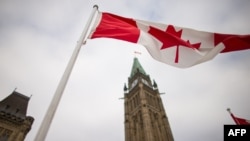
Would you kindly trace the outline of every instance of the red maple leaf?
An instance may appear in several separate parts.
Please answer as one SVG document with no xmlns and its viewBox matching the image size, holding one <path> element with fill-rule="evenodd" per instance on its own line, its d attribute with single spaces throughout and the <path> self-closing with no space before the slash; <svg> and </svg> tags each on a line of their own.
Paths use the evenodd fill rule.
<svg viewBox="0 0 250 141">
<path fill-rule="evenodd" d="M 163 31 L 157 28 L 150 26 L 150 30 L 148 32 L 160 41 L 161 41 L 163 45 L 162 44 L 161 50 L 164 49 L 172 47 L 176 47 L 176 50 L 175 63 L 178 63 L 179 57 L 179 47 L 180 45 L 186 47 L 194 49 L 199 49 L 201 43 L 199 43 L 191 44 L 188 39 L 186 42 L 185 40 L 181 39 L 182 31 L 182 29 L 178 31 L 176 31 L 174 27 L 171 25 L 169 25 L 166 31 Z"/>
</svg>

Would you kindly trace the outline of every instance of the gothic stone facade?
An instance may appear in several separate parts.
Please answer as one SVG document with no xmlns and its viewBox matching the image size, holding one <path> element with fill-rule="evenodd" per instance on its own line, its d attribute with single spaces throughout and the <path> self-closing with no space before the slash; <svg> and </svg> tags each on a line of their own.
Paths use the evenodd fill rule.
<svg viewBox="0 0 250 141">
<path fill-rule="evenodd" d="M 34 118 L 30 116 L 26 116 L 26 114 L 29 98 L 15 91 L 14 92 L 0 102 L 0 141 L 24 141 L 25 138 L 27 134 L 31 129 L 32 123 L 33 125 Z"/>
<path fill-rule="evenodd" d="M 134 61 L 130 77 L 128 79 L 128 88 L 125 83 L 124 89 L 125 109 L 125 141 L 174 141 L 173 137 L 166 113 L 165 112 L 163 104 L 155 80 L 152 85 L 149 75 L 147 75 L 142 67 L 139 62 L 137 58 L 134 58 Z"/>
</svg>

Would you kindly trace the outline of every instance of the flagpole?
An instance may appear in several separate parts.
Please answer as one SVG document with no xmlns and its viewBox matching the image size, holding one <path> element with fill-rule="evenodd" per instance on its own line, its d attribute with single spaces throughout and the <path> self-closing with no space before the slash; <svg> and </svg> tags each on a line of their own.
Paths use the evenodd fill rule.
<svg viewBox="0 0 250 141">
<path fill-rule="evenodd" d="M 95 15 L 96 11 L 98 10 L 98 6 L 94 4 L 92 12 L 88 21 L 79 39 L 72 55 L 65 70 L 61 79 L 58 85 L 52 100 L 49 106 L 45 116 L 41 124 L 34 141 L 45 141 L 46 136 L 50 127 L 52 121 L 61 98 L 72 70 L 75 63 L 78 55 L 80 51 L 82 44 L 85 44 L 85 41 L 87 33 Z"/>
<path fill-rule="evenodd" d="M 231 109 L 229 108 L 227 108 L 227 110 L 231 115 Z"/>
</svg>

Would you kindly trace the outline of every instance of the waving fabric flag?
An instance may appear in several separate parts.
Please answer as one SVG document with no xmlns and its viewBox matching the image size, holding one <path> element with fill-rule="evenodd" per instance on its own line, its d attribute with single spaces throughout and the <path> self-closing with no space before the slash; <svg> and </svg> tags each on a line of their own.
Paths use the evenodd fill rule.
<svg viewBox="0 0 250 141">
<path fill-rule="evenodd" d="M 239 125 L 250 125 L 250 121 L 249 120 L 237 117 L 235 117 L 232 113 L 231 115 L 238 126 Z"/>
<path fill-rule="evenodd" d="M 96 20 L 90 34 L 89 38 L 93 39 L 96 38 L 112 38 L 139 44 L 143 45 L 148 51 L 153 58 L 159 61 L 176 67 L 183 68 L 190 67 L 198 64 L 212 59 L 219 53 L 243 50 L 250 49 L 250 35 L 238 35 L 228 34 L 212 33 L 206 32 L 164 24 L 151 22 L 128 18 L 123 17 L 109 13 L 105 13 L 99 12 Z"/>
<path fill-rule="evenodd" d="M 250 125 L 250 120 L 245 119 L 237 117 L 231 112 L 229 108 L 227 110 L 230 114 L 233 119 L 237 125 Z"/>
</svg>

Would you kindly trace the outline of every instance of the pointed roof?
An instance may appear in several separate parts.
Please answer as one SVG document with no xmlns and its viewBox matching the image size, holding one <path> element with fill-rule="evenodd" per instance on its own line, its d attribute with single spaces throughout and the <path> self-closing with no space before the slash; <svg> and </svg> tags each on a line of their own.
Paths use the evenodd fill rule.
<svg viewBox="0 0 250 141">
<path fill-rule="evenodd" d="M 141 72 L 141 73 L 146 75 L 146 73 L 140 63 L 138 59 L 138 58 L 135 57 L 133 61 L 133 64 L 130 76 L 131 77 L 135 76 L 133 75 L 136 74 L 137 71 Z"/>
<path fill-rule="evenodd" d="M 1 101 L 0 102 L 0 111 L 10 115 L 12 115 L 19 118 L 24 119 L 25 119 L 28 106 L 28 103 L 30 98 L 18 92 L 14 91 L 11 94 Z"/>
</svg>

